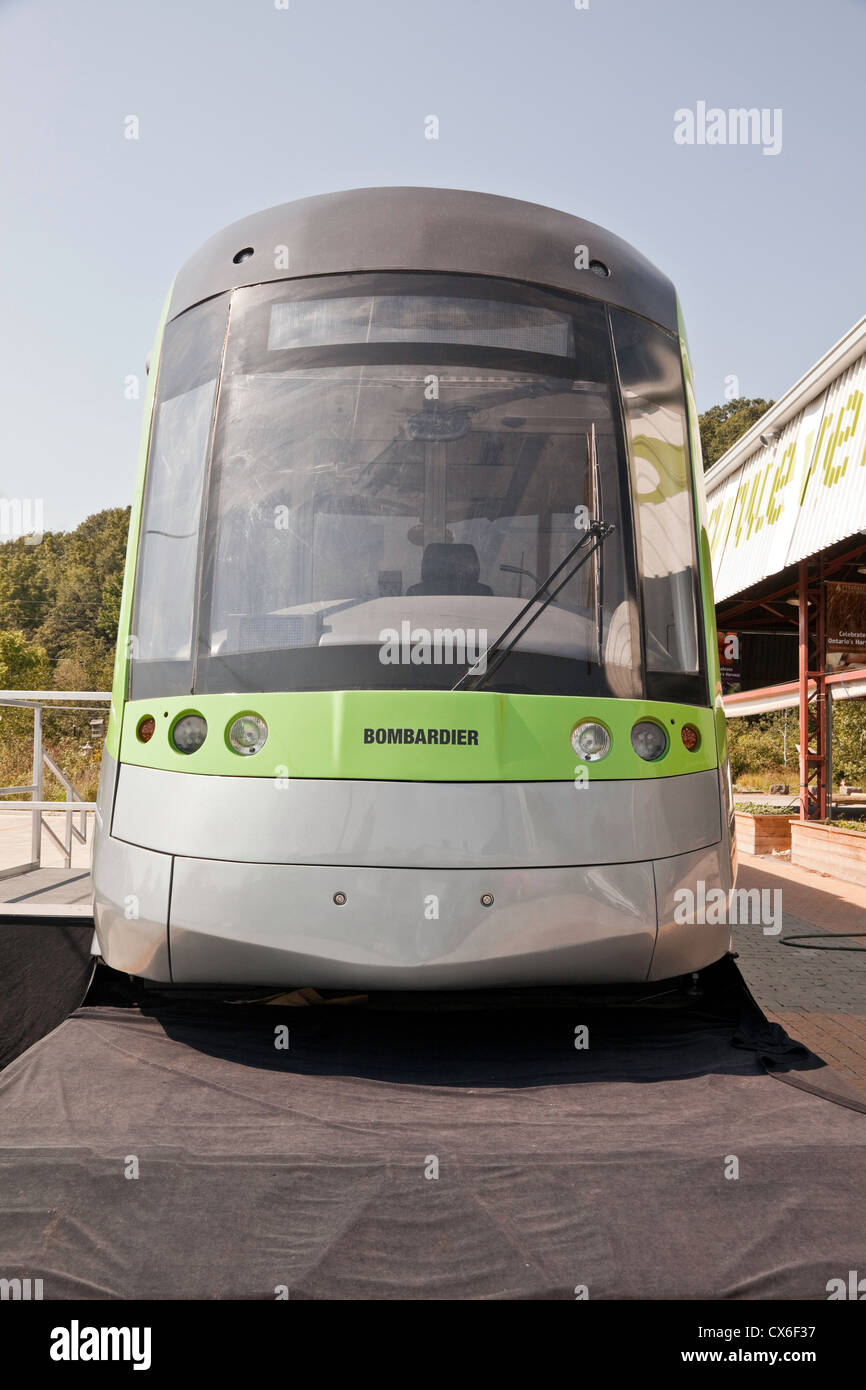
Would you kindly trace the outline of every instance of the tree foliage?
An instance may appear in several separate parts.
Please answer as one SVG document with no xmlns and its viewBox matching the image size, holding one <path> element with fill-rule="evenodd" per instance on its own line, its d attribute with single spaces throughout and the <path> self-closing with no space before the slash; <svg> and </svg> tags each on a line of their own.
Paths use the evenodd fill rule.
<svg viewBox="0 0 866 1390">
<path fill-rule="evenodd" d="M 72 532 L 48 532 L 38 545 L 27 545 L 23 538 L 0 544 L 0 689 L 109 690 L 111 684 L 130 509 L 111 509 L 91 516 Z M 43 731 L 45 747 L 87 800 L 95 796 L 100 752 L 97 740 L 91 740 L 90 719 L 101 711 L 72 709 L 45 713 Z M 29 785 L 33 779 L 33 716 L 29 710 L 0 710 L 0 785 Z M 63 798 L 63 789 L 46 772 L 45 799 Z"/>
<path fill-rule="evenodd" d="M 850 785 L 866 783 L 866 700 L 834 700 L 833 713 L 833 766 L 834 782 L 844 776 Z"/>
<path fill-rule="evenodd" d="M 728 738 L 732 777 L 734 781 L 747 780 L 765 772 L 778 774 L 776 780 L 795 784 L 799 782 L 798 752 L 799 732 L 798 710 L 792 710 L 735 718 L 728 721 Z M 866 700 L 835 701 L 833 709 L 833 776 L 835 785 L 844 776 L 850 785 L 866 783 Z"/>
<path fill-rule="evenodd" d="M 705 470 L 712 466 L 774 403 L 760 398 L 750 399 L 740 397 L 713 407 L 699 416 L 703 464 Z"/>
<path fill-rule="evenodd" d="M 29 690 L 48 688 L 51 672 L 50 663 L 44 648 L 29 640 L 24 632 L 15 630 L 7 631 L 0 630 L 0 689 Z"/>
<path fill-rule="evenodd" d="M 44 651 L 53 677 L 46 682 L 62 689 L 106 689 L 110 688 L 130 510 L 115 508 L 92 515 L 71 532 L 47 532 L 39 545 L 27 545 L 23 538 L 0 545 L 0 634 L 18 634 Z"/>
<path fill-rule="evenodd" d="M 772 713 L 735 718 L 728 721 L 728 743 L 732 778 L 736 782 L 755 774 L 774 770 L 785 766 L 785 710 Z M 798 767 L 796 745 L 798 738 L 797 714 L 789 712 L 787 731 L 787 767 L 785 780 L 798 780 Z"/>
</svg>

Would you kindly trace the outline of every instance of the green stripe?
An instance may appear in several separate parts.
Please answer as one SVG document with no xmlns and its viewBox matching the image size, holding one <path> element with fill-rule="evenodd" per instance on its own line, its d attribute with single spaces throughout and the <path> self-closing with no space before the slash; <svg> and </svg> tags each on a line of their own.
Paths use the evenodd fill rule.
<svg viewBox="0 0 866 1390">
<path fill-rule="evenodd" d="M 120 761 L 169 771 L 238 776 L 427 781 L 488 781 L 571 780 L 584 765 L 588 780 L 615 780 L 672 776 L 717 767 L 716 741 L 712 709 L 650 701 L 475 692 L 366 691 L 185 696 L 128 703 L 124 722 Z M 606 725 L 612 740 L 610 753 L 599 763 L 580 765 L 569 741 L 574 724 L 588 717 Z M 226 737 L 228 726 L 241 713 L 257 713 L 268 723 L 269 735 L 264 749 L 250 757 L 231 750 Z M 636 720 L 650 717 L 667 729 L 669 749 L 657 763 L 647 763 L 631 748 L 630 731 Z M 169 736 L 174 721 L 184 712 L 200 712 L 208 722 L 208 736 L 199 751 L 186 756 L 173 749 Z M 364 730 L 424 730 L 425 743 L 365 743 Z M 429 730 L 470 730 L 477 732 L 478 744 L 426 743 Z M 682 744 L 681 729 L 686 721 L 699 729 L 700 747 L 690 754 Z M 146 714 L 156 719 L 156 732 L 147 744 L 140 743 L 135 730 Z"/>
<path fill-rule="evenodd" d="M 722 700 L 721 676 L 717 636 L 717 625 L 713 591 L 711 550 L 707 528 L 707 507 L 700 438 L 699 418 L 695 399 L 693 374 L 686 333 L 680 303 L 677 299 L 679 330 L 687 403 L 687 414 L 697 509 L 698 551 L 708 678 L 715 709 L 716 740 L 720 762 L 726 763 L 728 756 L 726 723 Z"/>
<path fill-rule="evenodd" d="M 131 623 L 131 615 L 144 493 L 144 486 L 162 341 L 171 295 L 169 290 L 162 312 L 152 353 L 145 398 L 137 468 L 126 551 L 124 575 L 113 676 L 112 699 L 104 747 L 117 759 L 121 738 L 122 713 L 127 691 L 127 652 Z"/>
</svg>

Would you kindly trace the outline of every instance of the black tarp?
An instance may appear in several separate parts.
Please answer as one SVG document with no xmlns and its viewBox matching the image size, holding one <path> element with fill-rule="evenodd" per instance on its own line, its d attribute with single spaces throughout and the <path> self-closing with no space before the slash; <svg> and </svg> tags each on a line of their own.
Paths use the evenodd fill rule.
<svg viewBox="0 0 866 1390">
<path fill-rule="evenodd" d="M 625 1005 L 567 994 L 371 1001 L 364 1005 L 295 1007 L 170 999 L 88 1004 L 0 1073 L 0 1274 L 44 1280 L 44 1298 L 272 1298 L 284 1287 L 292 1299 L 572 1298 L 582 1284 L 593 1298 L 827 1298 L 826 1281 L 866 1269 L 866 1185 L 862 1179 L 866 1115 L 771 1077 L 759 1054 L 791 1080 L 827 1084 L 828 1069 L 757 1018 L 732 962 L 723 963 L 700 998 L 677 992 Z M 575 1049 L 575 1028 L 587 1026 L 589 1048 Z M 275 1048 L 279 1028 L 288 1028 L 288 1050 Z"/>
<path fill-rule="evenodd" d="M 94 957 L 90 954 L 94 931 L 92 919 L 83 923 L 32 918 L 0 919 L 0 1068 L 66 1019 L 84 1000 L 94 969 Z"/>
</svg>

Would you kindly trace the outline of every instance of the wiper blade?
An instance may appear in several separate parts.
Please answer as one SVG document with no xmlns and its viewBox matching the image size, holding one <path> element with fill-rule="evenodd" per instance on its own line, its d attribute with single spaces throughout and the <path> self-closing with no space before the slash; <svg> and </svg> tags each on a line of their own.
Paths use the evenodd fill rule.
<svg viewBox="0 0 866 1390">
<path fill-rule="evenodd" d="M 587 459 L 591 492 L 591 515 L 603 522 L 601 482 L 597 451 L 595 423 L 593 421 L 587 441 Z M 598 547 L 593 553 L 593 599 L 595 615 L 597 664 L 602 665 L 603 649 L 603 576 Z"/>
<path fill-rule="evenodd" d="M 474 682 L 465 686 L 469 689 L 479 689 L 502 664 L 526 632 L 565 586 L 580 570 L 586 561 L 597 553 L 606 539 L 617 528 L 611 523 L 593 521 L 575 545 L 560 563 L 539 586 L 513 620 L 454 685 L 451 691 L 457 691 L 474 676 Z M 505 646 L 505 641 L 523 619 L 535 603 L 540 604 Z M 551 587 L 564 570 L 568 571 L 555 587 Z M 577 559 L 582 549 L 591 541 L 589 549 Z M 546 592 L 547 597 L 539 603 L 541 594 Z M 479 671 L 481 663 L 485 663 L 484 669 Z"/>
</svg>

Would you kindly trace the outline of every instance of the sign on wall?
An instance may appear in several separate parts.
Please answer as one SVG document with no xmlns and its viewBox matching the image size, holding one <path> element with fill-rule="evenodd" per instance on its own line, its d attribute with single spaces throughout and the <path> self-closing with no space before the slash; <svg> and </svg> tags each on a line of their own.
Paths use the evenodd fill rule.
<svg viewBox="0 0 866 1390">
<path fill-rule="evenodd" d="M 838 376 L 822 393 L 788 421 L 779 436 L 756 449 L 708 492 L 708 533 L 713 562 L 715 599 L 717 603 L 765 578 L 858 532 L 866 510 L 866 361 L 865 354 Z"/>
<path fill-rule="evenodd" d="M 718 631 L 719 660 L 723 695 L 738 692 L 741 688 L 740 646 L 738 633 Z"/>
<path fill-rule="evenodd" d="M 860 661 L 866 656 L 866 583 L 826 582 L 826 609 L 825 628 L 827 653 L 840 653 L 843 659 L 834 665 L 846 665 L 845 656 Z"/>
</svg>

